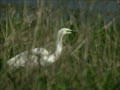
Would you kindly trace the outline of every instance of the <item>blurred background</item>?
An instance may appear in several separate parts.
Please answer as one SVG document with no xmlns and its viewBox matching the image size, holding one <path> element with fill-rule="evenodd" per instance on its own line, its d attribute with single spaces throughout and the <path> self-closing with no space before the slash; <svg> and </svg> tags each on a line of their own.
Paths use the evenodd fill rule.
<svg viewBox="0 0 120 90">
<path fill-rule="evenodd" d="M 59 0 L 0 0 L 0 90 L 120 90 L 120 15 L 120 1 L 118 0 Z M 55 51 L 55 46 L 57 33 L 59 29 L 64 28 L 62 27 L 70 28 L 74 30 L 78 30 L 78 33 L 69 35 L 64 37 L 63 42 L 63 49 L 62 54 L 58 61 L 48 66 L 44 67 L 40 66 L 31 70 L 27 68 L 21 68 L 10 71 L 6 63 L 9 59 L 22 52 L 29 49 L 38 47 L 39 48 L 43 47 L 50 51 L 51 53 Z"/>
</svg>

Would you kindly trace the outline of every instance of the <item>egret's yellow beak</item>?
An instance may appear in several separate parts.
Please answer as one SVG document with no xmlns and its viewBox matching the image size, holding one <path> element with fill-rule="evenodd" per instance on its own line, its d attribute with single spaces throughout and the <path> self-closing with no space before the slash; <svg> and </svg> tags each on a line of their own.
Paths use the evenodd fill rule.
<svg viewBox="0 0 120 90">
<path fill-rule="evenodd" d="M 72 32 L 72 30 L 70 28 L 67 32 L 71 34 Z"/>
</svg>

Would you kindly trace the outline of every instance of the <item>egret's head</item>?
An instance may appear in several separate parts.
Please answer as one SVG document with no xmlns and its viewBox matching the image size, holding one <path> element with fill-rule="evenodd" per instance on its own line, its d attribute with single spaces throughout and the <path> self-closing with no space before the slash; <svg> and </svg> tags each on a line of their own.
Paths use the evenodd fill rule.
<svg viewBox="0 0 120 90">
<path fill-rule="evenodd" d="M 63 35 L 66 34 L 71 34 L 72 32 L 72 30 L 68 28 L 62 28 L 62 30 L 61 28 L 59 32 L 63 34 Z"/>
</svg>

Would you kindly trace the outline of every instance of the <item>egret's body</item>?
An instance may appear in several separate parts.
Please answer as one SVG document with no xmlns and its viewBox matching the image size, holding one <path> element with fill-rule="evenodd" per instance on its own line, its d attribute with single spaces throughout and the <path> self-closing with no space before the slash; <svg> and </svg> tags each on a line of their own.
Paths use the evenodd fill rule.
<svg viewBox="0 0 120 90">
<path fill-rule="evenodd" d="M 46 49 L 42 48 L 35 48 L 28 51 L 25 51 L 17 55 L 9 60 L 7 61 L 9 62 L 7 62 L 9 66 L 15 67 L 17 68 L 23 66 L 23 67 L 27 65 L 31 65 L 35 66 L 39 64 L 41 64 L 43 66 L 47 64 L 49 64 L 55 62 L 60 57 L 62 50 L 62 40 L 64 35 L 67 34 L 69 34 L 73 31 L 67 28 L 63 28 L 61 29 L 60 29 L 57 36 L 56 49 L 54 53 L 53 54 L 49 54 L 49 53 Z"/>
</svg>

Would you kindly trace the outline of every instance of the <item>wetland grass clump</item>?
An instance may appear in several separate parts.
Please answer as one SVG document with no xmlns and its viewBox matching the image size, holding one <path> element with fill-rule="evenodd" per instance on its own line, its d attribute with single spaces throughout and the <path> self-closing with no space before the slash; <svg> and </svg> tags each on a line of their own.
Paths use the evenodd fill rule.
<svg viewBox="0 0 120 90">
<path fill-rule="evenodd" d="M 4 13 L 4 17 L 0 17 L 0 90 L 119 90 L 120 88 L 120 33 L 119 28 L 120 30 L 120 24 L 116 22 L 116 18 L 112 19 L 111 21 L 106 24 L 102 15 L 96 16 L 95 22 L 91 19 L 95 17 L 87 15 L 87 17 L 83 14 L 88 14 L 90 13 L 78 13 L 78 15 L 82 15 L 85 18 L 77 17 L 75 16 L 72 10 L 67 10 L 67 13 L 64 12 L 64 9 L 60 8 L 56 9 L 52 7 L 45 7 L 43 3 L 42 5 L 33 9 L 30 8 L 25 5 L 22 9 L 14 7 L 9 5 L 8 8 L 3 7 Z M 78 33 L 69 36 L 65 38 L 64 42 L 65 46 L 64 45 L 64 50 L 59 60 L 55 63 L 49 66 L 45 67 L 41 67 L 31 70 L 23 68 L 10 72 L 6 64 L 7 60 L 12 57 L 19 53 L 34 47 L 43 47 L 49 50 L 54 51 L 55 43 L 57 31 L 62 27 L 66 27 L 75 29 L 80 31 Z M 88 20 L 86 24 L 86 19 Z"/>
</svg>

